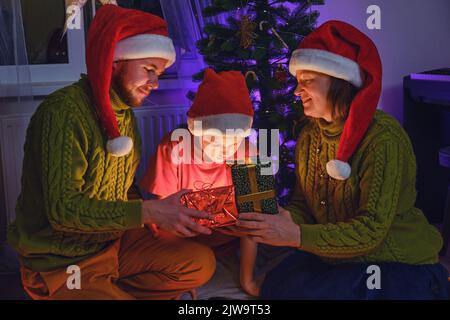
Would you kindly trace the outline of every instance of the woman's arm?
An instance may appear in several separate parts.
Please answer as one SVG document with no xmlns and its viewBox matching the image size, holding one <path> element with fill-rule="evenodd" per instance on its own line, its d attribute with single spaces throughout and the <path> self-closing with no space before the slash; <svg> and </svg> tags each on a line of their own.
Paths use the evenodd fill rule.
<svg viewBox="0 0 450 320">
<path fill-rule="evenodd" d="M 297 181 L 292 198 L 289 204 L 286 208 L 290 213 L 292 218 L 296 224 L 300 225 L 301 224 L 312 224 L 316 223 L 313 217 L 310 213 L 310 210 L 306 202 L 306 200 L 299 186 L 298 179 Z"/>
<path fill-rule="evenodd" d="M 285 209 L 289 211 L 292 218 L 296 224 L 312 224 L 317 223 L 313 217 L 310 212 L 306 199 L 303 192 L 300 187 L 301 183 L 300 184 L 301 178 L 298 171 L 299 161 L 302 157 L 301 154 L 306 150 L 303 145 L 305 137 L 300 134 L 297 143 L 295 151 L 296 173 L 296 182 L 292 198 L 289 204 Z"/>
</svg>

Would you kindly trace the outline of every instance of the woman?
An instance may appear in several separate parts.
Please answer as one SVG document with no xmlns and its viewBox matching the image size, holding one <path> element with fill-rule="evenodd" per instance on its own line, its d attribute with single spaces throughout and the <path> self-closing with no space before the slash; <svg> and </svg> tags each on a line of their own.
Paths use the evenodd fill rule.
<svg viewBox="0 0 450 320">
<path fill-rule="evenodd" d="M 290 72 L 297 77 L 298 83 L 295 93 L 303 102 L 305 115 L 311 120 L 299 136 L 296 149 L 297 186 L 290 206 L 276 216 L 249 213 L 241 214 L 236 228 L 229 228 L 230 234 L 247 235 L 258 242 L 276 246 L 290 246 L 298 249 L 267 275 L 261 290 L 261 297 L 269 299 L 444 299 L 449 297 L 447 290 L 447 272 L 438 262 L 438 252 L 442 245 L 442 240 L 437 230 L 429 224 L 421 211 L 415 207 L 415 157 L 408 137 L 396 120 L 381 111 L 376 110 L 381 90 L 381 62 L 375 45 L 368 37 L 349 24 L 337 21 L 329 21 L 310 34 L 293 53 L 290 63 Z"/>
</svg>

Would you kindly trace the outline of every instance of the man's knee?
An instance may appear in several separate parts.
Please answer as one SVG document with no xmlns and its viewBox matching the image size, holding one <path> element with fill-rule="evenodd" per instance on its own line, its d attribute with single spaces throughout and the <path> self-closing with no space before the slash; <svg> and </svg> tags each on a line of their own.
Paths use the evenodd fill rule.
<svg viewBox="0 0 450 320">
<path fill-rule="evenodd" d="M 216 261 L 214 253 L 208 246 L 195 242 L 189 240 L 189 244 L 184 248 L 189 256 L 189 261 L 186 266 L 188 267 L 190 272 L 189 280 L 193 282 L 195 287 L 201 286 L 202 285 L 209 281 L 209 280 L 213 275 L 215 271 L 216 265 Z"/>
</svg>

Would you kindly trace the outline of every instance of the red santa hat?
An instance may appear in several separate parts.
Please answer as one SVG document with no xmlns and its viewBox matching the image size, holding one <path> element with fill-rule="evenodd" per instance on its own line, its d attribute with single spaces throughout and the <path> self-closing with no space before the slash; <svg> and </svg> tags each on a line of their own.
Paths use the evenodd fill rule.
<svg viewBox="0 0 450 320">
<path fill-rule="evenodd" d="M 351 175 L 351 168 L 348 162 L 364 136 L 371 122 L 377 107 L 381 93 L 382 67 L 380 57 L 377 48 L 370 38 L 348 23 L 337 21 L 328 21 L 312 32 L 302 41 L 297 50 L 294 51 L 290 60 L 289 71 L 295 76 L 297 70 L 306 70 L 320 72 L 349 82 L 359 89 L 350 106 L 348 118 L 346 119 L 335 159 L 330 161 L 326 164 L 327 173 L 332 177 L 339 180 L 346 180 Z"/>
<path fill-rule="evenodd" d="M 245 79 L 241 72 L 237 71 L 225 71 L 217 73 L 212 69 L 206 69 L 204 75 L 203 81 L 200 85 L 196 94 L 192 105 L 187 114 L 188 118 L 188 128 L 193 135 L 200 136 L 210 129 L 215 129 L 220 131 L 224 135 L 227 129 L 236 129 L 236 135 L 249 136 L 253 120 L 253 108 Z M 194 125 L 194 121 L 201 121 L 201 130 Z"/>
<path fill-rule="evenodd" d="M 174 63 L 176 55 L 172 41 L 168 36 L 166 21 L 158 17 L 142 11 L 122 8 L 115 5 L 103 5 L 97 12 L 88 31 L 86 50 L 86 58 L 87 72 L 94 98 L 100 123 L 108 140 L 106 146 L 108 152 L 112 155 L 118 157 L 128 154 L 133 148 L 132 139 L 126 136 L 121 136 L 115 115 L 111 105 L 109 92 L 111 83 L 113 61 L 156 57 L 168 60 L 166 68 Z"/>
</svg>

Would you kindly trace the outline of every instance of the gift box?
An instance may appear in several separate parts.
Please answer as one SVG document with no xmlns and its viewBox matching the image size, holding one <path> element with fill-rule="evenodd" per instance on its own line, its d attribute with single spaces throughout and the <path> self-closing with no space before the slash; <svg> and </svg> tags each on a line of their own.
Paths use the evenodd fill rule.
<svg viewBox="0 0 450 320">
<path fill-rule="evenodd" d="M 199 224 L 211 228 L 216 228 L 233 225 L 236 221 L 238 213 L 235 201 L 235 192 L 233 186 L 227 186 L 221 187 L 207 189 L 185 193 L 180 200 L 182 205 L 201 211 L 209 212 L 212 216 L 211 219 L 193 219 Z"/>
<path fill-rule="evenodd" d="M 233 182 L 235 188 L 237 209 L 239 213 L 242 212 L 257 212 L 271 214 L 278 214 L 278 209 L 275 190 L 275 180 L 273 175 L 267 175 L 261 174 L 261 168 L 270 168 L 270 163 L 265 164 L 257 162 L 253 164 L 239 164 L 233 165 L 231 169 Z"/>
</svg>

